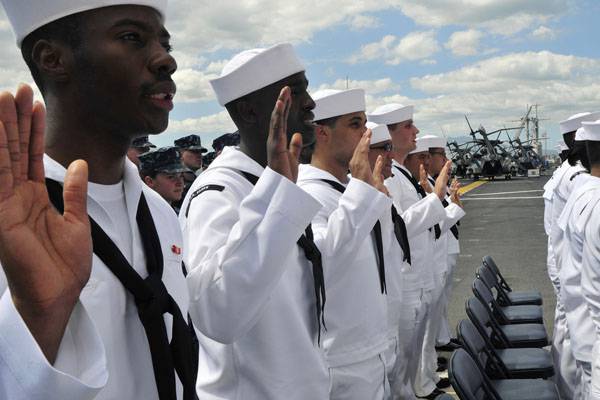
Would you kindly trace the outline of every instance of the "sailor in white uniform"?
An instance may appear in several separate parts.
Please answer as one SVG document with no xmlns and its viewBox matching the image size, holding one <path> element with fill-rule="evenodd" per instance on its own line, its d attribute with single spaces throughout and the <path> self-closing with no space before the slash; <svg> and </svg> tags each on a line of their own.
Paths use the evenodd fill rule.
<svg viewBox="0 0 600 400">
<path fill-rule="evenodd" d="M 3 0 L 3 5 L 47 105 L 49 126 L 45 126 L 43 105 L 32 105 L 33 91 L 22 85 L 14 98 L 8 93 L 0 93 L 0 202 L 2 225 L 0 229 L 0 258 L 5 276 L 0 277 L 0 389 L 2 399 L 71 399 L 195 399 L 195 364 L 197 355 L 193 349 L 192 332 L 187 323 L 188 297 L 182 265 L 182 238 L 174 211 L 159 195 L 141 183 L 136 166 L 125 157 L 133 138 L 161 132 L 167 127 L 175 87 L 170 78 L 177 66 L 170 54 L 168 35 L 163 25 L 167 1 L 87 1 L 61 0 L 45 2 Z M 127 30 L 144 31 L 147 46 L 134 46 L 107 33 L 122 28 L 121 22 L 127 21 Z M 80 71 L 94 59 L 93 75 Z M 132 89 L 146 85 L 145 93 Z"/>
<path fill-rule="evenodd" d="M 591 380 L 586 399 L 600 400 L 600 238 L 600 219 L 597 215 L 600 211 L 600 191 L 596 190 L 593 197 L 588 203 L 585 212 L 589 219 L 585 225 L 585 229 L 583 247 L 581 279 L 581 289 L 587 309 L 593 323 L 593 331 L 592 338 L 593 344 L 591 357 Z M 588 159 L 590 166 L 590 182 L 600 181 L 600 121 L 584 123 Z"/>
<path fill-rule="evenodd" d="M 415 384 L 424 336 L 426 318 L 430 304 L 429 292 L 433 287 L 433 278 L 428 259 L 431 254 L 428 241 L 429 229 L 444 219 L 445 213 L 441 200 L 445 194 L 445 184 L 436 186 L 436 193 L 432 193 L 422 198 L 409 178 L 404 173 L 411 177 L 410 173 L 402 164 L 408 154 L 416 148 L 416 137 L 418 130 L 413 123 L 413 107 L 396 104 L 388 104 L 375 109 L 368 117 L 370 121 L 388 126 L 393 145 L 393 153 L 392 172 L 394 176 L 387 179 L 385 183 L 393 199 L 394 205 L 405 221 L 411 250 L 411 268 L 404 273 L 403 300 L 404 306 L 401 318 L 399 337 L 402 343 L 403 353 L 408 360 L 407 376 L 397 380 L 396 387 L 392 387 L 393 397 L 414 398 L 415 394 L 424 396 L 437 393 L 435 383 L 418 391 Z M 441 174 L 447 182 L 448 164 L 445 173 Z"/>
<path fill-rule="evenodd" d="M 452 334 L 448 319 L 448 308 L 453 282 L 453 274 L 457 261 L 460 252 L 458 226 L 458 220 L 455 225 L 449 226 L 449 230 L 435 246 L 438 246 L 445 241 L 447 245 L 446 271 L 443 277 L 444 285 L 441 302 L 442 304 L 442 313 L 439 331 L 436 341 L 438 346 L 454 349 L 458 348 L 458 341 Z M 437 178 L 443 167 L 448 160 L 445 149 L 446 145 L 446 139 L 433 135 L 427 135 L 421 138 L 429 140 L 429 152 L 430 158 L 427 172 L 431 175 L 428 179 L 433 189 L 435 182 L 434 178 Z M 447 214 L 451 220 L 454 211 L 464 214 L 464 209 L 458 192 L 459 186 L 455 179 L 450 189 L 447 189 L 447 195 L 443 203 L 446 209 Z M 458 211 L 454 206 L 458 206 L 462 211 Z M 445 222 L 443 229 L 449 225 Z"/>
<path fill-rule="evenodd" d="M 594 343 L 594 327 L 590 313 L 582 294 L 582 263 L 583 243 L 587 240 L 585 236 L 585 227 L 591 216 L 591 212 L 600 192 L 600 179 L 587 173 L 590 167 L 586 155 L 581 154 L 581 163 L 586 171 L 578 177 L 577 185 L 573 190 L 567 202 L 559 219 L 556 223 L 558 227 L 563 233 L 563 245 L 560 253 L 556 257 L 560 264 L 561 300 L 563 301 L 573 352 L 581 379 L 581 386 L 582 398 L 586 399 L 590 390 L 591 378 L 592 350 Z M 578 129 L 575 138 L 576 143 L 581 144 L 587 142 L 586 122 L 583 122 L 583 127 Z M 592 236 L 591 240 L 596 240 Z"/>
<path fill-rule="evenodd" d="M 557 372 L 555 380 L 562 396 L 566 398 L 576 398 L 580 395 L 581 383 L 580 369 L 577 368 L 572 345 L 572 339 L 568 330 L 561 290 L 560 274 L 561 266 L 560 258 L 563 244 L 563 231 L 558 227 L 557 223 L 574 185 L 583 171 L 578 154 L 581 150 L 581 145 L 575 145 L 575 134 L 584 121 L 591 121 L 600 118 L 600 113 L 583 112 L 572 116 L 560 123 L 560 129 L 566 144 L 571 148 L 569 159 L 563 163 L 544 187 L 545 210 L 544 215 L 544 226 L 549 237 L 547 264 L 549 275 L 557 296 L 552 350 L 553 354 L 553 359 Z"/>
<path fill-rule="evenodd" d="M 330 399 L 384 399 L 386 381 L 384 352 L 388 344 L 385 251 L 389 248 L 392 200 L 386 195 L 380 171 L 384 160 L 372 172 L 368 158 L 371 131 L 366 130 L 365 95 L 361 88 L 342 91 L 331 90 L 319 91 L 313 95 L 315 102 L 316 143 L 311 163 L 299 166 L 298 185 L 324 206 L 313 219 L 314 240 L 322 254 L 327 301 L 324 310 L 327 329 L 323 337 L 323 345 L 331 379 Z M 346 175 L 349 168 L 352 174 L 350 178 Z"/>
<path fill-rule="evenodd" d="M 441 389 L 449 386 L 449 380 L 440 378 L 436 371 L 437 367 L 437 354 L 435 348 L 443 309 L 441 300 L 445 283 L 444 278 L 447 271 L 447 240 L 446 235 L 448 231 L 464 214 L 462 208 L 455 204 L 444 201 L 446 215 L 443 220 L 434 226 L 429 233 L 428 238 L 429 251 L 427 261 L 433 282 L 429 289 L 430 303 L 428 315 L 425 321 L 425 330 L 420 361 L 415 386 L 420 389 L 414 389 L 418 394 L 421 389 L 422 396 L 427 396 L 427 390 L 431 387 Z M 405 160 L 404 165 L 410 172 L 413 177 L 420 173 L 420 180 L 419 184 L 425 192 L 433 191 L 426 172 L 429 167 L 429 147 L 431 140 L 426 137 L 418 137 L 417 142 L 417 148 L 410 153 Z M 434 393 L 438 392 L 434 388 Z"/>
<path fill-rule="evenodd" d="M 453 184 L 452 196 L 448 187 L 447 194 L 442 203 L 446 211 L 446 218 L 440 223 L 441 235 L 434 243 L 436 261 L 433 264 L 439 267 L 434 269 L 437 279 L 441 284 L 441 291 L 437 305 L 432 314 L 432 318 L 437 325 L 436 346 L 442 346 L 454 348 L 459 347 L 451 340 L 453 339 L 448 322 L 448 303 L 452 287 L 452 271 L 456 263 L 459 251 L 458 242 L 458 223 L 465 214 L 458 192 L 458 182 Z M 433 135 L 424 135 L 417 140 L 423 141 L 423 147 L 428 147 L 428 157 L 425 165 L 431 192 L 436 182 L 431 175 L 437 177 L 448 160 L 445 149 L 446 139 Z M 438 365 L 432 365 L 434 374 Z M 444 268 L 440 268 L 443 264 Z"/>
<path fill-rule="evenodd" d="M 391 387 L 405 390 L 395 394 L 394 398 L 409 398 L 414 395 L 411 388 L 404 385 L 404 380 L 407 374 L 408 360 L 406 356 L 406 350 L 399 335 L 403 311 L 405 305 L 403 300 L 404 282 L 404 274 L 411 268 L 410 247 L 406 225 L 402 217 L 394 206 L 392 206 L 392 225 L 389 234 L 392 238 L 385 256 L 386 268 L 386 282 L 388 321 L 388 347 L 385 352 L 386 372 Z M 366 126 L 372 131 L 371 143 L 369 151 L 369 160 L 372 170 L 375 167 L 378 157 L 382 157 L 383 161 L 382 175 L 386 179 L 392 176 L 391 168 L 392 162 L 392 144 L 387 125 L 378 125 L 368 121 Z M 391 391 L 386 398 L 392 398 Z"/>
<path fill-rule="evenodd" d="M 314 103 L 308 92 L 304 68 L 290 44 L 281 44 L 265 49 L 253 49 L 237 54 L 224 66 L 221 76 L 211 82 L 220 104 L 225 106 L 239 130 L 241 140 L 239 148 L 227 147 L 195 181 L 182 205 L 180 221 L 187 247 L 184 258 L 189 270 L 187 281 L 190 293 L 190 312 L 201 345 L 197 388 L 199 399 L 328 399 L 329 378 L 322 352 L 322 308 L 325 298 L 320 257 L 311 239 L 309 224 L 321 207 L 320 203 L 295 184 L 299 155 L 303 141 L 311 143 L 314 136 L 312 123 Z M 272 103 L 277 105 L 271 119 Z"/>
</svg>

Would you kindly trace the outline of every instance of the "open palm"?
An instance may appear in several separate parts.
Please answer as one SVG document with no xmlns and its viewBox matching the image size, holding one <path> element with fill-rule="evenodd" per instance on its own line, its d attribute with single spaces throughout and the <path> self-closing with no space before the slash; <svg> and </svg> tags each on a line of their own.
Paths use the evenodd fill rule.
<svg viewBox="0 0 600 400">
<path fill-rule="evenodd" d="M 80 160 L 71 164 L 65 178 L 63 199 L 65 207 L 63 215 L 56 211 L 49 201 L 44 179 L 43 155 L 44 151 L 44 107 L 40 104 L 32 104 L 33 93 L 28 86 L 21 86 L 15 97 L 8 93 L 0 93 L 0 262 L 5 273 L 14 304 L 49 359 L 53 358 L 57 349 L 54 345 L 57 339 L 50 330 L 43 334 L 37 330 L 55 325 L 64 328 L 83 287 L 89 278 L 92 261 L 92 248 L 89 219 L 86 211 L 87 164 Z M 56 320 L 47 321 L 48 317 Z"/>
</svg>

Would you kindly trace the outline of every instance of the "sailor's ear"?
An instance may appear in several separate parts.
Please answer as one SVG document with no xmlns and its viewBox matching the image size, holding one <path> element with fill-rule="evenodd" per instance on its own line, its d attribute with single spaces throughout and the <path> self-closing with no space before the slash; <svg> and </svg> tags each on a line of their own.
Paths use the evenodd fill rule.
<svg viewBox="0 0 600 400">
<path fill-rule="evenodd" d="M 258 114 L 253 103 L 242 99 L 237 101 L 235 105 L 235 110 L 237 115 L 241 121 L 249 125 L 256 123 Z"/>
<path fill-rule="evenodd" d="M 33 46 L 31 52 L 31 59 L 42 76 L 45 82 L 51 82 L 60 83 L 68 81 L 70 75 L 75 63 L 72 49 L 66 45 L 55 40 L 47 40 L 43 39 L 37 41 Z"/>
<path fill-rule="evenodd" d="M 143 179 L 144 183 L 150 187 L 152 188 L 153 186 L 154 180 L 149 176 L 145 176 Z"/>
</svg>

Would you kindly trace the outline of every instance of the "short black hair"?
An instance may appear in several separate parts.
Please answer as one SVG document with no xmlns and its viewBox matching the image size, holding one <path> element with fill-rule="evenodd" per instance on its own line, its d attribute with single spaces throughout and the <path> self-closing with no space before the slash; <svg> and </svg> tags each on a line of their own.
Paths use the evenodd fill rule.
<svg viewBox="0 0 600 400">
<path fill-rule="evenodd" d="M 564 150 L 559 153 L 559 156 L 562 162 L 563 162 L 568 159 L 569 150 L 567 149 L 568 150 Z"/>
<path fill-rule="evenodd" d="M 586 145 L 586 141 L 574 141 L 573 147 L 569 153 L 568 157 L 568 161 L 571 166 L 575 166 L 579 160 L 585 168 L 589 170 L 589 163 L 587 155 Z"/>
<path fill-rule="evenodd" d="M 576 132 L 577 131 L 569 131 L 571 132 L 567 132 L 563 133 L 563 139 L 565 143 L 569 149 L 572 149 L 574 145 L 574 140 Z"/>
<path fill-rule="evenodd" d="M 587 151 L 586 152 L 590 166 L 596 165 L 600 164 L 600 142 L 596 141 L 587 141 L 586 143 L 586 147 Z"/>
<path fill-rule="evenodd" d="M 32 57 L 33 48 L 37 42 L 41 40 L 56 41 L 62 42 L 74 50 L 79 49 L 82 43 L 82 34 L 83 18 L 82 13 L 77 13 L 59 19 L 42 26 L 31 33 L 24 38 L 21 45 L 21 50 L 22 56 L 28 67 L 36 84 L 43 93 L 45 89 L 43 79 L 37 66 Z"/>
<path fill-rule="evenodd" d="M 159 172 L 153 169 L 140 169 L 140 175 L 143 181 L 146 176 L 152 177 L 150 178 L 155 179 L 158 173 Z"/>
</svg>

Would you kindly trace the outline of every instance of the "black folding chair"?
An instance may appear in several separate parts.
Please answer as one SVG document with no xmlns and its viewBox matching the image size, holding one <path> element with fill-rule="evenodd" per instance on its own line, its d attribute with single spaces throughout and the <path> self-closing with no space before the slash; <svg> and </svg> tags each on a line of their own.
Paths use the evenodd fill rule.
<svg viewBox="0 0 600 400">
<path fill-rule="evenodd" d="M 481 278 L 489 289 L 495 292 L 495 297 L 497 302 L 502 306 L 517 305 L 542 305 L 542 299 L 534 295 L 532 296 L 528 294 L 524 296 L 522 294 L 531 292 L 506 292 L 502 287 L 499 280 L 491 268 L 484 264 L 483 264 L 477 269 L 476 276 Z"/>
<path fill-rule="evenodd" d="M 498 297 L 504 305 L 517 305 L 530 304 L 541 305 L 543 302 L 542 294 L 538 291 L 513 291 L 508 283 L 501 273 L 491 256 L 487 256 L 483 257 L 483 265 L 489 269 L 494 275 L 494 279 L 498 284 L 493 286 L 498 290 Z"/>
<path fill-rule="evenodd" d="M 467 300 L 465 307 L 468 316 L 482 336 L 487 337 L 491 339 L 491 344 L 496 348 L 540 348 L 548 345 L 548 336 L 543 324 L 518 324 L 500 325 L 494 318 L 490 310 L 478 299 L 474 297 Z"/>
<path fill-rule="evenodd" d="M 486 376 L 478 367 L 476 363 L 470 355 L 463 349 L 459 349 L 454 351 L 450 359 L 449 368 L 449 378 L 452 385 L 460 399 L 465 400 L 559 400 L 557 389 L 552 382 L 541 379 L 528 379 L 518 380 L 510 379 L 491 381 Z"/>
<path fill-rule="evenodd" d="M 480 277 L 476 277 L 473 283 L 472 288 L 473 294 L 484 303 L 490 306 L 490 308 L 500 324 L 542 323 L 543 323 L 543 311 L 541 307 L 536 305 L 502 306 L 495 299 L 492 292 Z"/>
<path fill-rule="evenodd" d="M 457 332 L 463 346 L 473 358 L 481 370 L 485 372 L 487 376 L 493 379 L 533 379 L 540 378 L 545 379 L 554 375 L 554 371 L 552 359 L 549 352 L 543 349 L 537 348 L 507 349 L 494 349 L 486 339 L 478 331 L 471 321 L 467 320 L 461 320 L 458 325 Z"/>
</svg>

